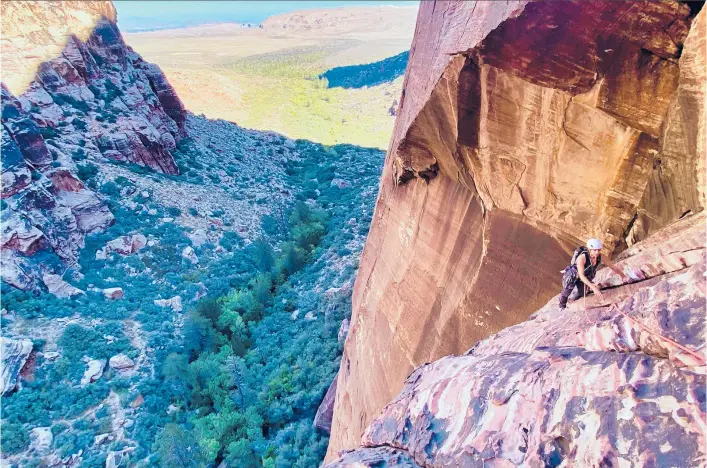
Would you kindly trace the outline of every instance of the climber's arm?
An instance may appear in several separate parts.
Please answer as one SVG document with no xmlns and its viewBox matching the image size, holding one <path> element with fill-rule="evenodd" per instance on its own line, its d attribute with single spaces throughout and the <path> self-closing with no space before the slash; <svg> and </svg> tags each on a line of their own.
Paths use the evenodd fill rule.
<svg viewBox="0 0 707 468">
<path fill-rule="evenodd" d="M 581 281 L 590 289 L 600 298 L 604 298 L 600 290 L 597 285 L 587 278 L 584 272 L 586 264 L 586 259 L 584 255 L 582 255 L 577 258 L 576 264 L 578 275 Z"/>
<path fill-rule="evenodd" d="M 623 282 L 626 283 L 629 281 L 629 277 L 621 270 L 610 260 L 606 257 L 603 261 L 613 272 L 620 276 Z"/>
</svg>

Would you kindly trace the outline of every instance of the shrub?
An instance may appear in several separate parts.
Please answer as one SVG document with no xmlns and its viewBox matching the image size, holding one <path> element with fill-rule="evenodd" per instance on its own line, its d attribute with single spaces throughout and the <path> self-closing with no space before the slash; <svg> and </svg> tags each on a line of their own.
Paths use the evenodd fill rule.
<svg viewBox="0 0 707 468">
<path fill-rule="evenodd" d="M 22 425 L 5 422 L 4 421 L 2 429 L 2 438 L 1 443 L 2 451 L 6 454 L 14 454 L 25 450 L 29 444 L 29 440 L 28 433 Z"/>
<path fill-rule="evenodd" d="M 243 245 L 243 241 L 241 237 L 236 233 L 231 231 L 227 231 L 223 233 L 219 243 L 223 247 L 229 251 L 233 251 L 234 249 Z"/>
<path fill-rule="evenodd" d="M 203 459 L 200 447 L 196 439 L 191 432 L 174 423 L 171 423 L 166 425 L 160 434 L 156 439 L 153 449 L 159 456 L 159 466 L 168 467 L 180 466 L 185 467 L 198 467 L 203 466 Z"/>
<path fill-rule="evenodd" d="M 100 191 L 104 194 L 111 197 L 116 197 L 120 195 L 120 190 L 119 186 L 115 183 L 111 181 L 109 181 L 102 185 Z"/>
<path fill-rule="evenodd" d="M 59 133 L 57 131 L 55 128 L 48 126 L 44 127 L 39 127 L 39 132 L 43 139 L 45 140 L 49 140 L 57 137 Z"/>
<path fill-rule="evenodd" d="M 107 103 L 111 102 L 115 99 L 123 96 L 123 91 L 109 79 L 106 79 L 105 85 L 106 91 L 105 99 Z"/>
<path fill-rule="evenodd" d="M 99 173 L 99 169 L 96 165 L 89 163 L 81 165 L 78 166 L 77 175 L 79 178 L 81 180 L 88 183 Z"/>
</svg>

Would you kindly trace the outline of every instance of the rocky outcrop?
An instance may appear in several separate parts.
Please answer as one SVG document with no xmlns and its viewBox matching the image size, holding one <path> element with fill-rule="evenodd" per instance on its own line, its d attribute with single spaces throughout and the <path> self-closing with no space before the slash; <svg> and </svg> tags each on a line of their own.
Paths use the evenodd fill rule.
<svg viewBox="0 0 707 468">
<path fill-rule="evenodd" d="M 340 368 L 334 420 L 327 459 L 358 444 L 361 433 L 397 392 L 413 368 L 442 356 L 460 352 L 501 329 L 524 320 L 559 290 L 559 270 L 566 266 L 571 250 L 589 237 L 602 237 L 608 255 L 627 248 L 687 213 L 704 209 L 704 11 L 695 18 L 698 8 L 675 2 L 494 2 L 422 1 L 394 132 L 383 173 L 377 206 L 354 289 L 351 325 Z"/>
<path fill-rule="evenodd" d="M 18 376 L 28 359 L 33 348 L 32 342 L 26 339 L 20 340 L 15 340 L 4 337 L 0 337 L 0 349 L 1 353 L 0 360 L 0 372 L 2 379 L 0 382 L 0 393 L 4 395 L 16 389 L 18 382 Z"/>
<path fill-rule="evenodd" d="M 103 375 L 103 371 L 106 364 L 106 360 L 104 359 L 97 360 L 93 359 L 87 359 L 87 367 L 81 380 L 81 385 L 86 385 L 90 383 L 94 382 L 99 379 Z"/>
<path fill-rule="evenodd" d="M 668 227 L 622 254 L 617 266 L 643 279 L 631 284 L 617 284 L 605 291 L 603 299 L 591 296 L 575 303 L 564 312 L 557 309 L 557 296 L 527 320 L 476 344 L 464 356 L 449 356 L 418 368 L 407 378 L 403 389 L 364 432 L 361 449 L 346 453 L 329 467 L 347 466 L 377 456 L 382 466 L 392 456 L 414 459 L 414 466 L 697 466 L 705 458 L 705 389 L 707 368 L 704 348 L 706 303 L 704 281 L 707 254 L 704 241 L 704 216 L 693 216 Z M 599 280 L 606 282 L 610 275 L 604 272 Z M 380 447 L 391 449 L 381 456 Z"/>
<path fill-rule="evenodd" d="M 334 403 L 336 392 L 337 378 L 336 375 L 332 383 L 329 387 L 315 415 L 313 423 L 314 426 L 330 434 L 334 408 Z"/>
<path fill-rule="evenodd" d="M 175 312 L 182 312 L 183 308 L 182 298 L 178 295 L 168 299 L 156 299 L 153 301 L 154 305 L 161 307 L 167 307 L 171 308 Z"/>
<path fill-rule="evenodd" d="M 104 247 L 96 252 L 95 259 L 105 259 L 113 252 L 123 255 L 129 255 L 139 251 L 147 245 L 147 238 L 141 234 L 133 234 L 129 236 L 122 236 L 106 243 Z"/>
<path fill-rule="evenodd" d="M 180 171 L 170 153 L 184 133 L 185 110 L 159 68 L 145 62 L 124 42 L 116 25 L 115 9 L 109 1 L 81 2 L 2 2 L 3 55 L 2 116 L 2 264 L 2 279 L 17 288 L 42 288 L 42 274 L 58 274 L 58 264 L 74 264 L 87 234 L 103 230 L 114 222 L 114 218 L 101 196 L 94 191 L 100 178 L 93 163 L 120 161 L 147 166 L 155 171 L 176 174 Z M 38 252 L 47 254 L 42 262 L 31 257 Z"/>
</svg>

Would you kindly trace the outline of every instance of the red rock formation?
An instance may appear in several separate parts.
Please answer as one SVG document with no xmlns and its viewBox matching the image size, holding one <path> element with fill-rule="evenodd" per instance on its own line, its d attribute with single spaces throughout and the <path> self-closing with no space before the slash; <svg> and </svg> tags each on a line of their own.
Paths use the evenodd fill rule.
<svg viewBox="0 0 707 468">
<path fill-rule="evenodd" d="M 335 376 L 334 380 L 328 389 L 317 411 L 313 422 L 314 426 L 330 434 L 333 416 L 336 391 L 337 378 Z"/>
<path fill-rule="evenodd" d="M 705 215 L 686 218 L 623 253 L 617 264 L 630 272 L 640 259 L 642 281 L 605 290 L 603 300 L 593 297 L 575 303 L 564 312 L 558 311 L 555 298 L 525 321 L 480 342 L 462 356 L 449 356 L 416 369 L 408 378 L 403 389 L 364 432 L 361 449 L 346 453 L 327 468 L 351 466 L 383 466 L 391 460 L 408 460 L 406 466 L 698 466 L 705 457 L 705 338 Z M 676 261 L 665 261 L 665 254 L 671 255 Z"/>
<path fill-rule="evenodd" d="M 2 2 L 3 55 L 2 116 L 2 196 L 4 201 L 2 235 L 2 276 L 5 281 L 20 288 L 40 287 L 46 265 L 33 262 L 31 255 L 39 249 L 49 249 L 65 262 L 74 263 L 86 234 L 104 229 L 115 221 L 103 200 L 76 177 L 78 166 L 88 162 L 124 161 L 146 166 L 160 172 L 178 174 L 179 170 L 170 152 L 184 135 L 185 109 L 159 68 L 146 62 L 125 44 L 117 27 L 115 10 L 111 2 L 101 1 L 62 2 Z"/>
<path fill-rule="evenodd" d="M 592 235 L 604 238 L 607 254 L 634 244 L 686 213 L 704 210 L 704 125 L 705 119 L 704 12 L 693 22 L 695 11 L 677 2 L 494 2 L 438 1 L 421 3 L 398 115 L 382 178 L 379 197 L 353 295 L 353 314 L 340 371 L 328 461 L 340 450 L 357 446 L 362 431 L 401 387 L 411 369 L 447 354 L 460 352 L 484 337 L 525 319 L 559 289 L 559 270 L 567 264 L 570 250 Z"/>
</svg>

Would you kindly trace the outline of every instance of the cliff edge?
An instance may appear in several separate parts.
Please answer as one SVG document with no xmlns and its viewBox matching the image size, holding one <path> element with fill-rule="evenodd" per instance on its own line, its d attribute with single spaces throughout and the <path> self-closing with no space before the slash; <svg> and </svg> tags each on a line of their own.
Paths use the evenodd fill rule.
<svg viewBox="0 0 707 468">
<path fill-rule="evenodd" d="M 571 250 L 590 236 L 604 239 L 606 256 L 626 250 L 682 217 L 705 209 L 705 14 L 698 5 L 673 2 L 495 2 L 437 1 L 421 3 L 398 115 L 382 178 L 378 201 L 353 294 L 353 314 L 338 378 L 333 423 L 327 461 L 335 458 L 339 450 L 358 447 L 362 433 L 403 386 L 412 369 L 446 355 L 460 353 L 478 341 L 524 320 L 561 289 L 559 270 L 566 266 Z M 518 369 L 531 365 L 526 357 L 518 357 Z M 585 359 L 579 350 L 565 361 Z"/>
</svg>

